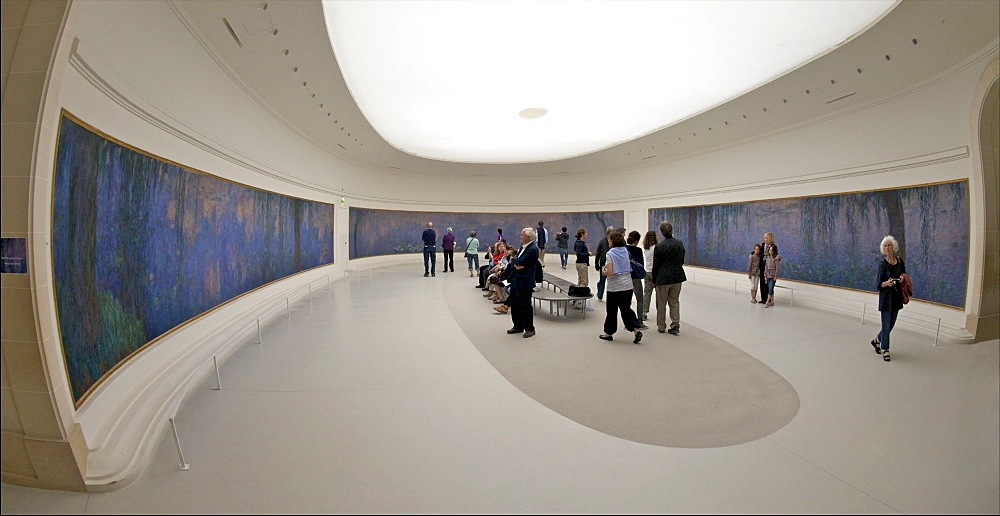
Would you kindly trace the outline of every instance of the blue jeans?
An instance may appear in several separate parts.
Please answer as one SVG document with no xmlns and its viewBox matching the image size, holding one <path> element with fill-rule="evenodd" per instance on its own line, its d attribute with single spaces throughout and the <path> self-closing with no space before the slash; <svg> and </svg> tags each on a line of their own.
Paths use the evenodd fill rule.
<svg viewBox="0 0 1000 516">
<path fill-rule="evenodd" d="M 769 296 L 773 296 L 774 294 L 774 289 L 776 281 L 776 278 L 770 278 L 766 280 L 767 288 L 767 295 Z"/>
<path fill-rule="evenodd" d="M 599 278 L 597 288 L 597 299 L 603 299 L 606 283 L 607 278 L 599 269 L 598 272 Z"/>
<path fill-rule="evenodd" d="M 890 334 L 896 322 L 898 314 L 898 310 L 881 311 L 881 330 L 877 336 L 883 351 L 889 350 L 890 345 Z"/>
<path fill-rule="evenodd" d="M 559 248 L 560 259 L 561 261 L 561 265 L 564 269 L 567 266 L 568 262 L 569 251 L 568 248 Z"/>
<path fill-rule="evenodd" d="M 469 267 L 468 271 L 479 270 L 479 257 L 478 253 L 474 254 L 466 254 L 467 259 Z"/>
<path fill-rule="evenodd" d="M 436 250 L 435 246 L 429 246 L 425 245 L 423 249 L 423 259 L 425 271 L 425 274 L 429 272 L 434 273 L 436 266 Z M 430 268 L 428 270 L 428 264 Z"/>
</svg>

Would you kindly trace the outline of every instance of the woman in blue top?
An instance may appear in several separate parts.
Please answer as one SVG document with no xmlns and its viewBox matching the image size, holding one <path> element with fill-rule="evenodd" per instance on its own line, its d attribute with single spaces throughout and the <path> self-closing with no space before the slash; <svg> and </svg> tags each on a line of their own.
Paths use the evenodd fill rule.
<svg viewBox="0 0 1000 516">
<path fill-rule="evenodd" d="M 608 238 L 610 247 L 606 256 L 607 260 L 601 272 L 607 279 L 606 289 L 607 297 L 607 313 L 604 325 L 604 333 L 598 337 L 604 340 L 612 341 L 617 328 L 617 316 L 620 311 L 622 322 L 627 330 L 634 333 L 633 343 L 639 344 L 643 334 L 639 329 L 640 325 L 635 313 L 631 307 L 631 302 L 633 295 L 633 283 L 631 275 L 630 254 L 626 247 L 625 237 L 620 230 L 613 230 Z"/>
<path fill-rule="evenodd" d="M 899 252 L 899 243 L 892 235 L 883 238 L 880 246 L 885 258 L 879 262 L 878 275 L 879 309 L 881 316 L 881 329 L 876 338 L 871 341 L 876 353 L 881 353 L 884 361 L 890 361 L 889 349 L 890 345 L 890 334 L 897 319 L 898 313 L 903 307 L 903 301 L 900 276 L 906 272 L 903 260 L 895 255 Z"/>
</svg>

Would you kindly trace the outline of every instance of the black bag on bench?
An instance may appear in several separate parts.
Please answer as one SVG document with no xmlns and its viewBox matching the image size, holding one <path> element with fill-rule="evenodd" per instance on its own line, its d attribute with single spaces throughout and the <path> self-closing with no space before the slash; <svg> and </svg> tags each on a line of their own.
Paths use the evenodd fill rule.
<svg viewBox="0 0 1000 516">
<path fill-rule="evenodd" d="M 567 295 L 571 297 L 586 297 L 592 295 L 589 286 L 582 286 L 572 285 L 568 287 Z"/>
</svg>

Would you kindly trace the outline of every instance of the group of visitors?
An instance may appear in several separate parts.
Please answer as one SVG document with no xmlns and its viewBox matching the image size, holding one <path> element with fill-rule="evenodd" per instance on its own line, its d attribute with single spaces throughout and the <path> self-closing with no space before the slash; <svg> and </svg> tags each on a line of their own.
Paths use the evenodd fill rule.
<svg viewBox="0 0 1000 516">
<path fill-rule="evenodd" d="M 683 269 L 685 250 L 682 242 L 673 236 L 673 225 L 665 221 L 659 225 L 662 242 L 655 231 L 647 231 L 644 236 L 637 231 L 625 232 L 624 228 L 608 227 L 592 253 L 586 242 L 587 230 L 581 227 L 576 231 L 573 252 L 576 256 L 577 286 L 589 287 L 590 257 L 594 257 L 594 266 L 600 275 L 597 286 L 597 299 L 602 302 L 607 293 L 607 312 L 600 340 L 613 340 L 619 317 L 637 345 L 641 340 L 655 292 L 657 332 L 675 335 L 680 333 L 680 291 L 686 276 Z M 529 338 L 535 335 L 531 297 L 544 267 L 545 247 L 551 240 L 542 220 L 535 228 L 523 228 L 519 236 L 520 247 L 508 246 L 501 227 L 497 229 L 497 240 L 487 248 L 486 264 L 479 266 L 479 240 L 473 230 L 463 246 L 471 278 L 479 272 L 479 287 L 486 292 L 484 296 L 497 305 L 494 309 L 498 313 L 511 315 L 513 325 L 507 332 Z M 898 315 L 913 289 L 902 259 L 897 256 L 900 243 L 890 234 L 881 241 L 880 250 L 885 257 L 878 265 L 879 310 L 881 314 L 881 329 L 870 344 L 885 362 L 890 361 L 889 346 L 891 333 Z M 765 232 L 761 243 L 755 245 L 748 258 L 747 272 L 750 283 L 751 303 L 774 307 L 774 290 L 778 279 L 781 259 L 772 232 Z M 435 276 L 436 258 L 435 254 L 436 238 L 432 222 L 428 222 L 422 236 L 424 248 L 424 276 Z M 445 272 L 454 272 L 455 237 L 450 226 L 442 240 Z M 565 226 L 554 237 L 560 257 L 561 269 L 567 269 L 569 255 L 569 235 Z M 633 263 L 644 272 L 642 279 L 633 269 Z M 634 311 L 631 304 L 633 296 L 637 302 Z"/>
<path fill-rule="evenodd" d="M 757 304 L 757 287 L 760 286 L 761 298 L 760 303 L 764 304 L 765 308 L 773 306 L 774 289 L 778 276 L 780 257 L 778 253 L 778 247 L 774 242 L 774 235 L 768 231 L 764 236 L 764 241 L 760 244 L 755 245 L 748 259 L 748 277 L 751 287 L 751 303 Z"/>
<path fill-rule="evenodd" d="M 626 237 L 624 228 L 607 227 L 605 238 L 598 243 L 595 258 L 595 266 L 600 274 L 597 293 L 598 300 L 602 301 L 607 293 L 607 313 L 604 324 L 604 332 L 598 338 L 610 341 L 617 330 L 617 320 L 620 316 L 625 329 L 633 333 L 633 342 L 637 344 L 641 341 L 654 291 L 656 295 L 657 332 L 680 335 L 680 306 L 679 299 L 682 283 L 687 280 L 683 268 L 685 250 L 682 241 L 673 237 L 673 224 L 663 221 L 658 228 L 664 239 L 659 243 L 655 232 L 649 230 L 644 237 L 637 231 L 630 231 Z M 586 281 L 585 273 L 590 254 L 585 243 L 586 231 L 581 229 L 577 234 L 576 246 L 580 283 Z M 633 264 L 645 273 L 640 275 L 633 271 Z M 634 296 L 637 308 L 632 310 L 631 301 Z M 642 249 L 638 246 L 642 239 Z M 667 321 L 669 311 L 669 328 Z"/>
<path fill-rule="evenodd" d="M 546 249 L 551 241 L 548 231 L 544 226 L 544 221 L 539 221 L 535 230 L 535 234 L 534 241 L 539 250 L 539 266 L 545 268 L 545 261 Z M 555 235 L 556 247 L 560 257 L 560 264 L 562 269 L 566 269 L 568 264 L 569 252 L 568 241 L 569 243 L 569 236 L 567 232 L 567 227 L 562 226 L 560 232 Z"/>
<path fill-rule="evenodd" d="M 903 261 L 897 254 L 899 250 L 899 243 L 893 236 L 887 235 L 880 242 L 880 251 L 886 257 L 879 262 L 877 274 L 878 307 L 881 318 L 880 331 L 870 343 L 876 353 L 881 355 L 884 361 L 890 362 L 889 344 L 891 331 L 894 327 L 898 314 L 912 292 L 912 285 Z M 763 303 L 765 308 L 774 306 L 774 288 L 779 275 L 779 266 L 781 259 L 772 232 L 765 232 L 763 238 L 763 242 L 755 245 L 748 259 L 747 272 L 751 287 L 750 293 L 751 303 Z M 761 300 L 757 300 L 758 285 L 761 293 Z"/>
</svg>

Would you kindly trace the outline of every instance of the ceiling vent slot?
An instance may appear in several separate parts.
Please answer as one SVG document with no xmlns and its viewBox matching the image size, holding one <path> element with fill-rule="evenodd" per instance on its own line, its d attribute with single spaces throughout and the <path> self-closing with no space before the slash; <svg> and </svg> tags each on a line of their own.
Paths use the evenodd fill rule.
<svg viewBox="0 0 1000 516">
<path fill-rule="evenodd" d="M 227 29 L 232 38 L 234 39 L 238 46 L 238 47 L 242 48 L 243 44 L 233 29 L 231 25 L 227 19 L 223 16 L 222 21 Z"/>
<path fill-rule="evenodd" d="M 856 92 L 853 92 L 831 100 L 828 101 L 824 104 L 830 104 L 837 101 L 847 98 L 856 94 Z"/>
</svg>

